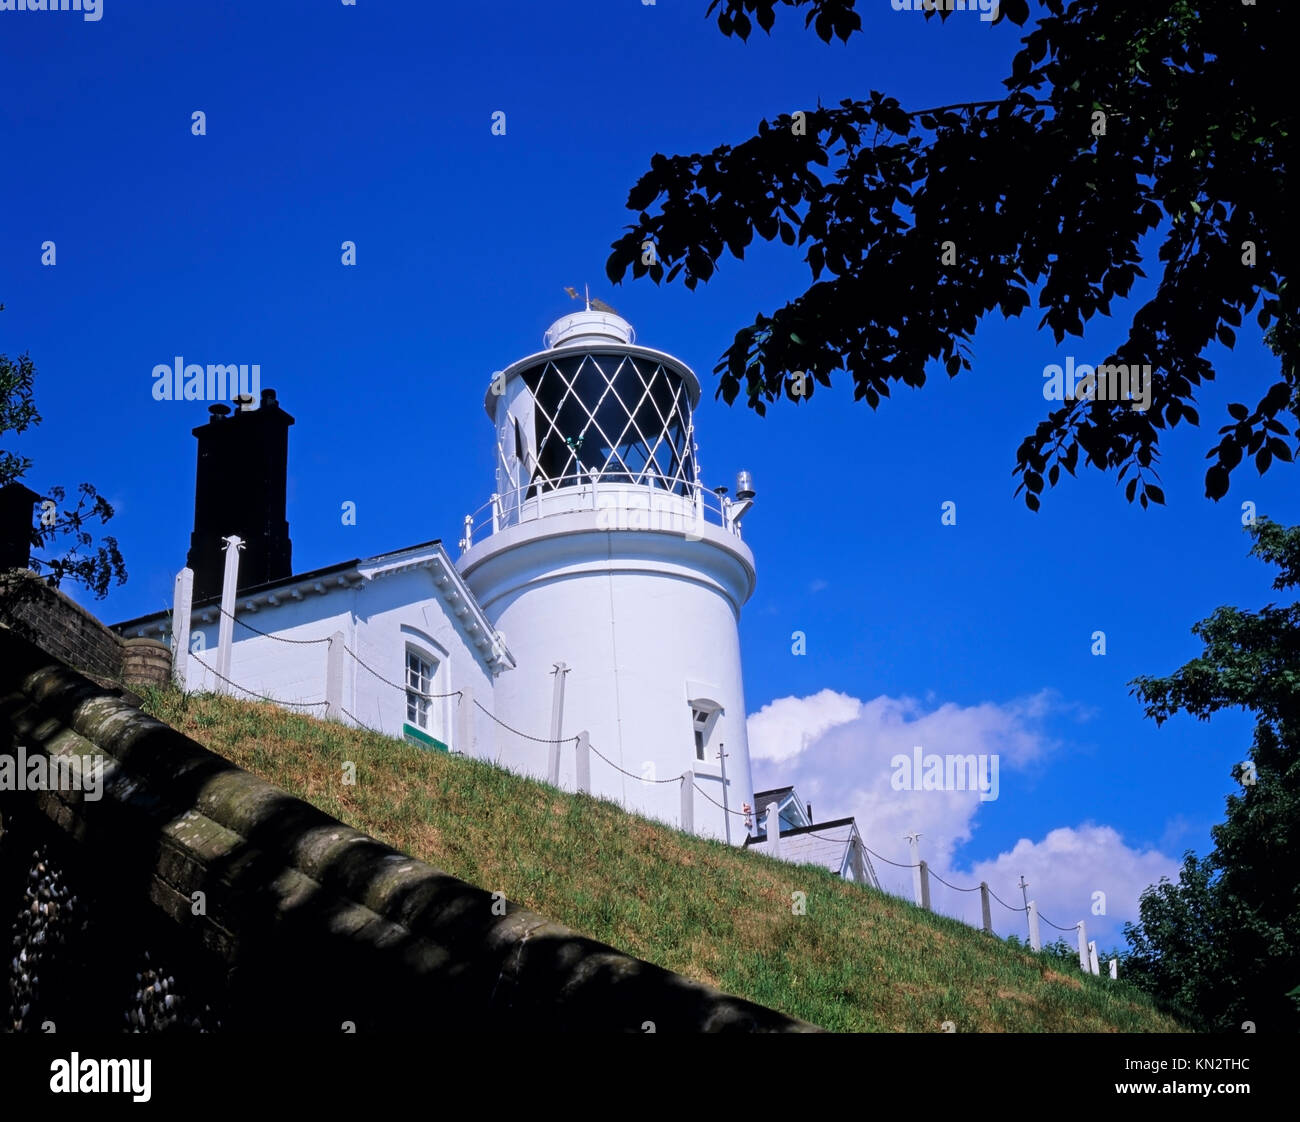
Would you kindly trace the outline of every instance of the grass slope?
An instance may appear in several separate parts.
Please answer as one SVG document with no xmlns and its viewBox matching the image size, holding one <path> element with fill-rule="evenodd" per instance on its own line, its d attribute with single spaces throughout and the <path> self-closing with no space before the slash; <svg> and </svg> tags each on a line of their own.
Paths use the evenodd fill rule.
<svg viewBox="0 0 1300 1122">
<path fill-rule="evenodd" d="M 959 1031 L 1094 1032 L 1180 1031 L 1180 1026 L 1130 986 L 1076 972 L 886 894 L 845 883 L 820 868 L 796 866 L 692 836 L 625 812 L 616 803 L 566 793 L 481 762 L 424 750 L 375 734 L 286 712 L 271 705 L 169 691 L 148 693 L 145 708 L 208 748 L 362 830 L 447 872 L 648 961 L 835 1031 L 939 1031 L 946 1020 Z M 806 893 L 806 915 L 794 915 L 791 894 Z M 343 784 L 345 760 L 356 763 L 356 784 Z"/>
</svg>

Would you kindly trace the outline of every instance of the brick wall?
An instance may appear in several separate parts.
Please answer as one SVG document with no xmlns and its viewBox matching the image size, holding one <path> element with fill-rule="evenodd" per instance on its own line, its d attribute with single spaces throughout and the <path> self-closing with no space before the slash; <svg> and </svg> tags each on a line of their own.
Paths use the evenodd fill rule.
<svg viewBox="0 0 1300 1122">
<path fill-rule="evenodd" d="M 29 570 L 15 569 L 0 573 L 0 625 L 9 627 L 45 651 L 102 685 L 164 685 L 170 680 L 171 656 L 166 645 L 155 639 L 122 639 L 88 611 Z"/>
<path fill-rule="evenodd" d="M 100 681 L 121 682 L 123 669 L 123 654 L 121 640 L 93 615 L 29 570 L 14 569 L 0 574 L 0 623 L 9 627 L 70 666 Z"/>
</svg>

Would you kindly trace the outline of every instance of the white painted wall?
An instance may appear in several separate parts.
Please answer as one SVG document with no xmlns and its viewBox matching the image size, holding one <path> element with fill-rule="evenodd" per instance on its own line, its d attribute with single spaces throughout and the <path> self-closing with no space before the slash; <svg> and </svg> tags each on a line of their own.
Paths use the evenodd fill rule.
<svg viewBox="0 0 1300 1122">
<path fill-rule="evenodd" d="M 432 651 L 441 663 L 432 693 L 453 693 L 469 687 L 480 704 L 493 711 L 493 678 L 462 625 L 440 600 L 429 572 L 421 568 L 376 577 L 356 590 L 353 610 L 356 614 L 357 642 L 350 645 L 362 661 L 390 682 L 405 683 L 407 644 Z M 349 658 L 350 695 L 361 708 L 346 707 L 367 726 L 400 737 L 406 710 L 405 692 L 390 687 Z M 459 698 L 449 697 L 432 702 L 440 717 L 441 732 L 432 734 L 458 751 L 471 752 L 456 742 Z M 496 726 L 492 719 L 475 707 L 475 756 L 490 759 L 495 755 Z"/>
<path fill-rule="evenodd" d="M 463 623 L 446 607 L 427 567 L 380 574 L 353 587 L 332 589 L 250 612 L 238 603 L 236 618 L 278 638 L 256 636 L 236 622 L 229 679 L 248 690 L 286 703 L 324 701 L 327 643 L 305 645 L 278 641 L 327 638 L 337 630 L 357 657 L 345 656 L 343 707 L 363 725 L 394 737 L 402 737 L 407 705 L 404 687 L 407 643 L 434 655 L 440 662 L 432 693 L 452 693 L 469 688 L 480 705 L 493 712 L 493 676 L 479 651 L 469 639 Z M 449 697 L 433 701 L 436 726 L 429 733 L 455 750 L 491 760 L 496 754 L 496 723 L 479 709 L 474 707 L 474 746 L 460 744 L 459 698 Z M 194 616 L 191 644 L 200 633 L 206 648 L 189 660 L 187 689 L 214 691 L 221 683 L 198 662 L 215 668 L 219 617 L 213 610 L 210 621 Z M 323 704 L 302 711 L 324 717 Z"/>
<path fill-rule="evenodd" d="M 230 680 L 253 692 L 282 701 L 295 703 L 323 701 L 325 694 L 325 675 L 327 644 L 295 645 L 256 635 L 238 622 L 234 624 Z M 303 640 L 326 638 L 337 630 L 349 634 L 351 590 L 335 589 L 323 595 L 317 593 L 298 601 L 288 599 L 256 611 L 245 611 L 241 603 L 236 604 L 235 619 L 286 639 Z M 216 669 L 220 615 L 214 608 L 192 616 L 191 647 L 194 656 L 188 659 L 187 689 L 208 692 L 232 692 L 201 664 Z M 324 705 L 317 705 L 302 711 L 324 717 Z"/>
<path fill-rule="evenodd" d="M 599 511 L 551 515 L 501 531 L 470 549 L 457 564 L 490 620 L 502 632 L 519 665 L 496 682 L 496 713 L 511 726 L 544 738 L 550 734 L 554 662 L 568 663 L 563 736 L 589 731 L 593 748 L 634 776 L 664 780 L 694 769 L 699 786 L 720 804 L 723 800 L 716 749 L 721 742 L 728 752 L 728 804 L 735 812 L 752 799 L 737 615 L 754 584 L 752 556 L 739 538 L 716 526 L 696 527 L 703 541 L 666 531 L 602 529 Z M 620 774 L 595 755 L 591 764 L 593 792 L 639 812 L 677 825 L 681 814 L 678 783 L 647 784 Z M 711 733 L 706 762 L 696 760 L 687 683 L 705 685 L 725 710 Z M 549 747 L 502 732 L 501 759 L 510 768 L 544 778 Z M 696 794 L 696 832 L 724 838 L 724 812 Z M 563 746 L 560 785 L 571 790 L 575 785 L 573 745 Z M 732 815 L 732 840 L 738 844 L 744 835 L 741 817 Z"/>
</svg>

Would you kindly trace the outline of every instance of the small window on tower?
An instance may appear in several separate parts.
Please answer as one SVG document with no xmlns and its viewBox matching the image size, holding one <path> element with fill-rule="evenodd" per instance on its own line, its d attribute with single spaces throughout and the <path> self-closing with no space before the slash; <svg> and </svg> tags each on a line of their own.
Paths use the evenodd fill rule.
<svg viewBox="0 0 1300 1122">
<path fill-rule="evenodd" d="M 715 719 L 721 708 L 700 705 L 692 703 L 691 710 L 692 722 L 694 734 L 695 756 L 698 761 L 704 761 L 706 757 L 706 749 Z"/>
</svg>

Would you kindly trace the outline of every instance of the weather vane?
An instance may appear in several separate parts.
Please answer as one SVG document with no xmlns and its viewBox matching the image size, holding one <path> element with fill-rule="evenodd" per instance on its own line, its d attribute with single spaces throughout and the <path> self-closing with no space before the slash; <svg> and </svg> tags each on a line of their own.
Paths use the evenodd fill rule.
<svg viewBox="0 0 1300 1122">
<path fill-rule="evenodd" d="M 591 298 L 589 292 L 589 286 L 584 285 L 583 298 L 588 311 L 593 310 L 618 315 L 617 310 L 598 298 Z M 565 286 L 564 291 L 573 299 L 579 299 L 579 294 L 573 286 Z"/>
</svg>

